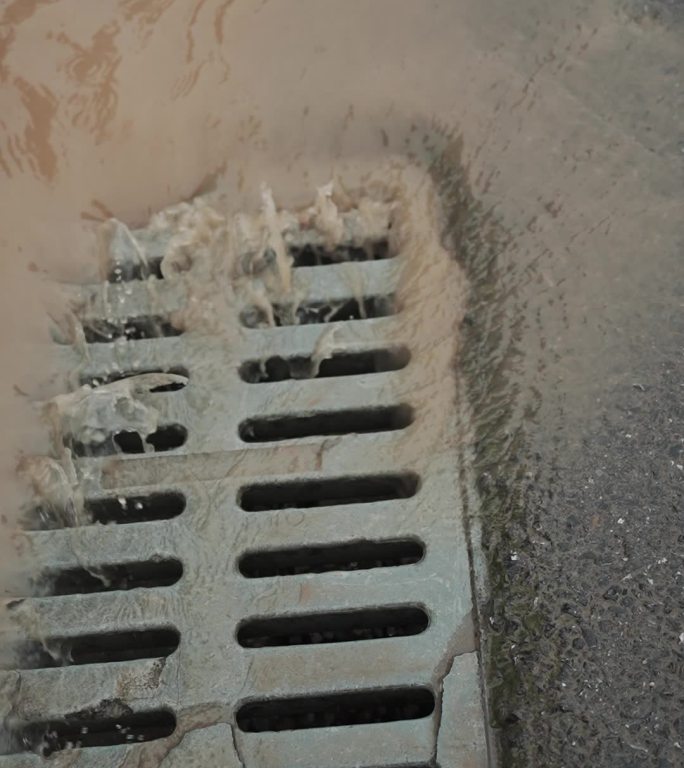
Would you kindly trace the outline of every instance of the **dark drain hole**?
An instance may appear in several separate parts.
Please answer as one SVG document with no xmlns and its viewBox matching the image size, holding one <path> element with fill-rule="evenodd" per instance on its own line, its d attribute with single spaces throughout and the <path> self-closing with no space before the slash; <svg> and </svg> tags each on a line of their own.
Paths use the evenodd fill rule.
<svg viewBox="0 0 684 768">
<path fill-rule="evenodd" d="M 176 630 L 166 629 L 148 630 L 84 635 L 68 638 L 51 638 L 46 641 L 47 648 L 37 643 L 33 643 L 24 650 L 22 669 L 35 669 L 74 665 L 97 664 L 155 658 L 166 658 L 178 648 L 180 637 Z"/>
<path fill-rule="evenodd" d="M 396 312 L 393 296 L 374 296 L 363 298 L 361 304 L 356 298 L 337 302 L 303 302 L 295 307 L 294 305 L 273 305 L 276 326 L 329 323 L 334 322 L 377 318 L 391 315 Z M 241 312 L 240 318 L 243 325 L 249 328 L 260 328 L 269 327 L 267 316 L 260 307 L 251 306 Z"/>
<path fill-rule="evenodd" d="M 170 519 L 178 516 L 184 511 L 186 504 L 185 496 L 181 493 L 168 491 L 136 496 L 99 498 L 86 500 L 85 507 L 92 517 L 93 521 L 104 524 L 115 523 L 121 524 Z"/>
<path fill-rule="evenodd" d="M 239 370 L 242 380 L 251 383 L 276 382 L 291 379 L 303 379 L 337 377 L 377 373 L 403 369 L 410 361 L 410 351 L 405 347 L 393 348 L 359 352 L 337 353 L 321 361 L 316 371 L 314 359 L 310 356 L 281 357 L 276 356 L 261 360 L 254 360 L 243 363 Z"/>
<path fill-rule="evenodd" d="M 90 569 L 81 568 L 67 569 L 45 573 L 43 579 L 48 585 L 47 590 L 50 595 L 63 595 L 128 590 L 138 588 L 150 588 L 171 586 L 179 581 L 183 573 L 182 563 L 176 559 L 151 560 L 121 564 L 94 567 Z"/>
<path fill-rule="evenodd" d="M 110 372 L 106 374 L 92 376 L 81 379 L 81 385 L 89 385 L 94 387 L 137 376 L 144 374 L 159 374 L 168 373 L 189 378 L 189 374 L 186 368 L 179 366 L 175 366 L 165 369 L 145 369 Z M 163 385 L 154 387 L 149 390 L 152 393 L 158 393 L 182 390 L 188 383 L 178 381 Z"/>
<path fill-rule="evenodd" d="M 344 504 L 367 503 L 412 497 L 418 491 L 419 477 L 412 473 L 373 475 L 267 483 L 245 486 L 240 491 L 238 501 L 241 508 L 247 511 L 260 511 L 292 508 L 309 508 Z"/>
<path fill-rule="evenodd" d="M 78 441 L 71 441 L 70 446 L 75 456 L 79 457 L 112 455 L 117 453 L 130 454 L 141 454 L 146 452 L 145 443 L 148 447 L 148 451 L 163 452 L 175 449 L 183 445 L 187 439 L 187 430 L 182 425 L 174 424 L 161 426 L 144 440 L 137 431 L 118 431 L 102 442 L 94 444 L 85 444 Z"/>
<path fill-rule="evenodd" d="M 417 563 L 423 558 L 425 549 L 422 542 L 410 539 L 390 541 L 362 541 L 336 545 L 252 552 L 244 554 L 239 561 L 240 574 L 248 578 L 258 578 L 339 571 L 363 570 L 382 567 L 394 567 Z"/>
<path fill-rule="evenodd" d="M 147 436 L 145 442 L 152 446 L 154 451 L 161 452 L 175 449 L 183 445 L 187 438 L 187 431 L 183 426 L 176 424 L 161 426 L 158 430 Z M 139 433 L 123 431 L 114 436 L 114 440 L 123 453 L 141 453 L 145 452 L 143 441 Z"/>
<path fill-rule="evenodd" d="M 293 259 L 293 268 L 330 265 L 345 262 L 355 262 L 379 260 L 390 258 L 394 255 L 389 250 L 388 241 L 384 239 L 376 241 L 369 242 L 363 246 L 339 246 L 332 249 L 314 245 L 298 246 L 291 247 L 289 251 Z"/>
<path fill-rule="evenodd" d="M 19 731 L 14 731 L 10 752 L 34 751 L 45 758 L 58 751 L 77 748 L 100 747 L 145 742 L 164 738 L 172 734 L 176 727 L 176 717 L 165 709 L 141 713 L 126 712 L 116 717 L 97 717 L 95 712 L 71 715 L 67 719 L 29 724 Z"/>
<path fill-rule="evenodd" d="M 82 324 L 86 343 L 110 343 L 122 338 L 130 340 L 135 340 L 177 336 L 182 334 L 182 330 L 175 327 L 168 321 L 157 317 L 142 317 L 138 318 L 132 318 L 122 322 L 113 322 L 105 320 L 93 320 Z"/>
<path fill-rule="evenodd" d="M 147 257 L 146 263 L 139 261 L 118 262 L 113 265 L 108 275 L 107 279 L 109 282 L 116 283 L 145 279 L 153 275 L 158 279 L 163 279 L 163 275 L 161 271 L 162 257 Z"/>
<path fill-rule="evenodd" d="M 237 712 L 237 726 L 244 732 L 269 732 L 412 720 L 428 717 L 434 711 L 435 701 L 432 691 L 424 688 L 399 688 L 295 698 L 253 701 L 243 705 Z"/>
<path fill-rule="evenodd" d="M 417 635 L 425 631 L 429 623 L 429 617 L 423 609 L 415 607 L 386 607 L 378 608 L 283 617 L 250 619 L 242 623 L 237 633 L 238 642 L 242 647 L 251 648 L 349 642 Z"/>
<path fill-rule="evenodd" d="M 111 523 L 122 524 L 170 519 L 179 515 L 184 511 L 186 503 L 184 495 L 178 492 L 160 492 L 147 495 L 126 497 L 122 496 L 90 499 L 85 500 L 85 510 L 89 519 L 77 521 L 79 525 L 94 523 L 111 524 Z M 25 518 L 23 528 L 27 530 L 44 530 L 74 526 L 77 522 L 72 515 L 61 514 L 54 509 L 40 507 L 32 510 Z"/>
<path fill-rule="evenodd" d="M 289 415 L 278 417 L 257 417 L 245 420 L 239 425 L 239 437 L 246 442 L 260 442 L 318 436 L 384 432 L 404 429 L 413 422 L 413 412 L 409 405 L 393 406 L 343 410 L 317 413 L 304 416 Z"/>
</svg>

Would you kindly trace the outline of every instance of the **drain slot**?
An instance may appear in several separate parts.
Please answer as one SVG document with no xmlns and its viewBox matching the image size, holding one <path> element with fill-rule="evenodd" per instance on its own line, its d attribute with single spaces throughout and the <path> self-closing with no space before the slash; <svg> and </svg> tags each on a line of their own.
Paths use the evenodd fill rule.
<svg viewBox="0 0 684 768">
<path fill-rule="evenodd" d="M 399 370 L 405 367 L 410 359 L 410 351 L 405 347 L 392 348 L 352 353 L 335 353 L 330 357 L 319 362 L 310 356 L 279 357 L 275 356 L 262 360 L 251 360 L 242 364 L 239 370 L 241 380 L 251 383 L 275 382 L 292 379 L 327 378 L 368 374 Z"/>
<path fill-rule="evenodd" d="M 176 517 L 184 511 L 186 504 L 186 499 L 183 493 L 175 492 L 160 492 L 147 495 L 124 497 L 106 497 L 87 500 L 85 504 L 86 511 L 90 514 L 94 522 L 106 524 L 115 523 L 122 524 L 169 519 Z"/>
<path fill-rule="evenodd" d="M 236 718 L 238 727 L 244 732 L 269 732 L 413 720 L 430 716 L 434 710 L 435 700 L 433 692 L 425 688 L 406 688 L 385 689 L 307 697 L 255 701 L 245 704 L 238 710 Z"/>
<path fill-rule="evenodd" d="M 70 447 L 76 457 L 113 455 L 121 453 L 126 454 L 140 454 L 148 452 L 163 452 L 172 450 L 182 446 L 187 440 L 187 430 L 182 425 L 170 424 L 159 427 L 155 432 L 148 435 L 144 440 L 138 432 L 125 430 L 114 433 L 102 442 L 85 444 L 79 441 L 70 441 Z"/>
<path fill-rule="evenodd" d="M 377 639 L 417 635 L 425 631 L 429 623 L 428 615 L 423 609 L 415 607 L 387 607 L 379 608 L 283 617 L 251 619 L 244 622 L 237 631 L 237 640 L 242 647 L 253 648 L 362 641 Z"/>
<path fill-rule="evenodd" d="M 293 259 L 292 266 L 296 268 L 301 267 L 323 266 L 346 262 L 356 262 L 380 260 L 390 258 L 394 255 L 389 251 L 389 245 L 386 239 L 369 242 L 362 247 L 349 245 L 341 246 L 331 249 L 316 245 L 294 246 L 288 250 Z"/>
<path fill-rule="evenodd" d="M 186 377 L 184 378 L 189 379 L 189 374 L 186 368 L 180 366 L 176 366 L 165 369 L 141 369 L 124 371 L 110 372 L 105 374 L 88 377 L 81 379 L 80 384 L 95 387 L 125 379 L 146 374 L 162 374 L 166 373 Z M 187 386 L 187 382 L 175 381 L 170 383 L 150 388 L 148 392 L 155 393 L 177 391 Z"/>
<path fill-rule="evenodd" d="M 361 300 L 353 299 L 337 302 L 309 302 L 305 301 L 296 306 L 292 305 L 277 304 L 273 305 L 274 317 L 276 326 L 331 323 L 345 321 L 369 319 L 389 316 L 395 313 L 395 304 L 393 296 L 370 296 Z M 268 317 L 261 307 L 251 306 L 241 312 L 240 319 L 243 325 L 249 328 L 258 328 L 269 327 Z"/>
<path fill-rule="evenodd" d="M 68 716 L 63 720 L 32 723 L 13 733 L 12 743 L 5 752 L 14 753 L 33 751 L 44 757 L 48 757 L 55 752 L 67 749 L 110 746 L 151 741 L 167 737 L 173 733 L 176 727 L 176 717 L 166 709 L 141 713 L 121 712 L 119 716 L 99 717 L 97 712 L 92 710 Z M 108 709 L 118 709 L 114 705 Z"/>
<path fill-rule="evenodd" d="M 417 563 L 423 558 L 425 550 L 424 543 L 411 539 L 392 541 L 364 541 L 338 545 L 251 552 L 244 554 L 239 561 L 239 572 L 247 578 L 258 578 L 338 571 L 364 570 L 382 567 L 395 567 Z"/>
<path fill-rule="evenodd" d="M 415 495 L 419 486 L 419 477 L 409 472 L 399 474 L 390 474 L 267 483 L 245 486 L 240 490 L 238 502 L 244 511 L 261 511 L 291 508 L 308 508 L 347 504 L 366 503 L 407 498 Z"/>
<path fill-rule="evenodd" d="M 158 279 L 164 279 L 161 269 L 162 257 L 147 257 L 146 263 L 141 260 L 133 262 L 129 261 L 116 263 L 112 268 L 107 277 L 108 282 L 115 283 L 127 282 L 135 280 L 141 280 L 152 276 Z"/>
<path fill-rule="evenodd" d="M 187 430 L 182 425 L 172 424 L 164 426 L 147 436 L 144 442 L 151 446 L 155 452 L 162 452 L 172 450 L 183 445 L 187 439 Z M 121 431 L 114 436 L 114 441 L 123 453 L 145 453 L 145 447 L 141 436 L 138 432 Z"/>
<path fill-rule="evenodd" d="M 77 568 L 46 572 L 41 580 L 48 583 L 47 592 L 53 596 L 127 590 L 139 588 L 154 588 L 171 586 L 179 581 L 183 573 L 182 563 L 176 559 L 150 559 L 152 560 L 96 567 L 91 569 Z"/>
<path fill-rule="evenodd" d="M 166 320 L 156 317 L 141 317 L 139 318 L 131 318 L 123 322 L 117 323 L 104 320 L 95 320 L 83 323 L 84 336 L 87 343 L 110 343 L 119 339 L 136 340 L 177 336 L 183 333 Z"/>
<path fill-rule="evenodd" d="M 380 432 L 404 429 L 413 422 L 413 412 L 409 405 L 394 406 L 321 412 L 304 416 L 289 415 L 280 417 L 251 418 L 242 422 L 239 427 L 239 437 L 246 442 L 264 442 L 315 436 L 337 435 Z"/>
<path fill-rule="evenodd" d="M 184 511 L 186 502 L 184 495 L 178 492 L 160 492 L 143 496 L 125 497 L 121 496 L 90 499 L 85 501 L 85 510 L 89 519 L 76 521 L 72 515 L 61 514 L 54 509 L 46 507 L 37 507 L 27 514 L 23 526 L 24 530 L 45 530 L 97 523 L 108 524 L 122 524 L 169 519 L 176 517 Z"/>
<path fill-rule="evenodd" d="M 22 669 L 36 669 L 60 666 L 109 663 L 144 659 L 165 658 L 169 656 L 179 647 L 180 635 L 176 630 L 164 629 L 84 635 L 68 638 L 49 638 L 46 643 L 47 649 L 40 644 L 33 644 L 22 653 L 23 659 Z"/>
</svg>

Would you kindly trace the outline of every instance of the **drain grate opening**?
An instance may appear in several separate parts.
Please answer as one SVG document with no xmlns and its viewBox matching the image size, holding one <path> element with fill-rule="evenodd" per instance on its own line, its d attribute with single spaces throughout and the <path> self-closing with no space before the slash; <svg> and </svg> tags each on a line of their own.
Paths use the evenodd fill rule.
<svg viewBox="0 0 684 768">
<path fill-rule="evenodd" d="M 53 596 L 127 590 L 139 588 L 150 588 L 171 586 L 179 581 L 183 574 L 183 567 L 181 561 L 175 559 L 153 559 L 122 564 L 93 567 L 89 569 L 83 568 L 64 569 L 57 571 L 46 571 L 40 580 L 47 584 L 47 593 Z"/>
<path fill-rule="evenodd" d="M 115 523 L 121 524 L 169 519 L 179 516 L 184 510 L 186 506 L 186 499 L 183 493 L 175 491 L 167 491 L 148 494 L 149 495 L 106 497 L 86 500 L 85 506 L 95 522 L 106 524 Z"/>
<path fill-rule="evenodd" d="M 54 508 L 37 507 L 27 513 L 23 521 L 23 530 L 46 530 L 98 523 L 107 524 L 122 524 L 170 519 L 179 515 L 184 511 L 186 503 L 185 497 L 181 492 L 160 492 L 142 496 L 126 497 L 122 496 L 87 499 L 84 506 L 89 519 L 76 521 L 73 513 L 66 514 Z"/>
<path fill-rule="evenodd" d="M 186 442 L 188 433 L 186 428 L 177 424 L 173 424 L 162 427 L 147 437 L 145 442 L 152 446 L 156 452 L 162 452 L 172 450 L 181 446 Z M 139 449 L 131 450 L 125 450 L 125 452 L 136 453 L 144 452 L 144 448 L 141 440 Z M 140 438 L 138 432 L 133 434 Z M 122 435 L 126 433 L 119 433 Z"/>
<path fill-rule="evenodd" d="M 105 374 L 86 377 L 81 379 L 80 384 L 95 387 L 136 376 L 147 374 L 161 374 L 166 373 L 184 377 L 189 380 L 189 373 L 187 369 L 181 366 L 175 366 L 165 369 L 158 368 L 156 369 L 151 368 L 110 372 Z M 148 392 L 155 393 L 177 391 L 186 387 L 188 382 L 176 381 L 171 383 L 150 388 Z"/>
<path fill-rule="evenodd" d="M 417 607 L 381 607 L 370 609 L 269 618 L 250 619 L 242 623 L 237 633 L 237 640 L 242 647 L 254 648 L 363 641 L 387 638 L 417 635 L 425 631 L 430 623 L 426 611 Z"/>
<path fill-rule="evenodd" d="M 239 427 L 239 437 L 246 442 L 263 442 L 317 436 L 383 432 L 404 429 L 413 422 L 413 409 L 409 406 L 403 404 L 396 406 L 356 409 L 322 412 L 304 416 L 290 415 L 278 417 L 257 417 L 244 420 Z"/>
<path fill-rule="evenodd" d="M 275 356 L 262 360 L 253 360 L 243 363 L 239 370 L 240 378 L 248 383 L 256 383 L 275 382 L 293 379 L 328 378 L 376 373 L 399 370 L 406 367 L 410 359 L 410 351 L 405 347 L 399 347 L 359 352 L 336 353 L 317 364 L 312 356 L 281 357 Z"/>
<path fill-rule="evenodd" d="M 365 503 L 408 498 L 415 495 L 419 487 L 419 477 L 412 473 L 372 475 L 266 483 L 244 486 L 239 493 L 238 502 L 244 511 L 262 511 L 292 508 L 307 508 L 360 503 Z"/>
<path fill-rule="evenodd" d="M 176 727 L 176 717 L 168 710 L 156 710 L 142 713 L 122 712 L 117 716 L 99 716 L 97 711 L 91 710 L 69 716 L 63 720 L 31 723 L 18 730 L 14 731 L 9 753 L 32 751 L 44 757 L 48 757 L 58 751 L 81 748 L 110 746 L 151 741 L 167 737 L 173 733 Z M 122 704 L 119 709 L 123 710 Z"/>
<path fill-rule="evenodd" d="M 406 687 L 400 688 L 374 690 L 307 697 L 262 700 L 245 703 L 237 712 L 237 724 L 242 732 L 268 732 L 355 725 L 421 719 L 431 715 L 435 706 L 435 699 L 431 690 L 425 688 Z"/>
<path fill-rule="evenodd" d="M 127 454 L 140 454 L 152 451 L 157 452 L 163 452 L 172 450 L 182 446 L 187 440 L 187 429 L 181 425 L 175 424 L 160 426 L 155 432 L 148 435 L 144 441 L 141 435 L 135 431 L 122 430 L 111 435 L 102 442 L 85 444 L 79 441 L 72 441 L 68 444 L 74 455 L 78 457 L 95 456 L 95 457 L 111 455 L 120 453 Z"/>
<path fill-rule="evenodd" d="M 381 260 L 390 258 L 394 255 L 390 251 L 387 239 L 368 242 L 363 246 L 341 245 L 332 249 L 317 245 L 293 246 L 288 250 L 293 259 L 293 268 L 331 265 L 343 262 L 355 262 Z"/>
<path fill-rule="evenodd" d="M 303 302 L 296 306 L 280 304 L 273 305 L 274 316 L 276 326 L 331 323 L 344 321 L 369 319 L 390 316 L 396 312 L 394 296 L 370 296 L 361 300 L 353 299 L 336 302 Z M 241 323 L 248 328 L 270 328 L 267 314 L 260 307 L 250 306 L 241 312 L 240 317 Z"/>
<path fill-rule="evenodd" d="M 135 280 L 141 280 L 152 276 L 158 279 L 164 279 L 161 269 L 162 257 L 147 257 L 146 262 L 138 261 L 128 261 L 115 263 L 112 267 L 107 277 L 108 282 L 115 283 L 127 282 Z"/>
<path fill-rule="evenodd" d="M 51 638 L 46 641 L 46 647 L 38 643 L 33 643 L 24 649 L 19 669 L 36 669 L 63 666 L 110 663 L 143 659 L 165 658 L 171 655 L 179 647 L 180 635 L 175 629 L 154 629 L 149 630 L 82 635 L 68 638 Z"/>
<path fill-rule="evenodd" d="M 240 573 L 247 578 L 258 578 L 338 571 L 365 570 L 383 567 L 395 567 L 418 563 L 424 557 L 425 547 L 422 542 L 412 539 L 389 541 L 363 541 L 325 546 L 249 552 L 241 557 L 238 565 Z"/>
<path fill-rule="evenodd" d="M 181 335 L 182 331 L 174 326 L 168 321 L 158 317 L 131 318 L 122 322 L 113 322 L 105 320 L 94 320 L 82 323 L 86 343 L 110 343 L 119 339 L 136 340 L 177 336 Z"/>
</svg>

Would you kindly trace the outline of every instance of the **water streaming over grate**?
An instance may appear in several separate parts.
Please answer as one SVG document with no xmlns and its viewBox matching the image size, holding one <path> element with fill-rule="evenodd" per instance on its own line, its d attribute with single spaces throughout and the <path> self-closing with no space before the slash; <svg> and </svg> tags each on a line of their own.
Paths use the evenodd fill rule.
<svg viewBox="0 0 684 768">
<path fill-rule="evenodd" d="M 468 549 L 458 489 L 454 358 L 461 275 L 438 241 L 434 216 L 430 238 L 412 230 L 411 208 L 420 205 L 420 196 L 408 196 L 412 202 L 374 202 L 382 232 L 359 237 L 360 208 L 336 212 L 342 227 L 334 243 L 313 224 L 292 226 L 286 213 L 275 236 L 265 201 L 266 251 L 254 252 L 238 238 L 250 268 L 223 314 L 215 304 L 221 281 L 178 258 L 161 226 L 135 234 L 148 251 L 145 263 L 126 250 L 113 253 L 107 272 L 109 284 L 84 288 L 81 315 L 88 354 L 84 364 L 78 346 L 63 346 L 65 363 L 79 368 L 81 405 L 72 413 L 61 400 L 59 448 L 78 481 L 62 504 L 48 493 L 27 516 L 27 535 L 41 565 L 34 594 L 12 603 L 18 661 L 2 673 L 2 693 L 8 702 L 1 768 L 40 765 L 44 756 L 78 747 L 70 766 L 160 765 L 170 753 L 183 765 L 202 765 L 203 750 L 222 743 L 227 765 L 260 768 L 374 768 L 485 765 L 487 761 L 472 621 Z M 195 297 L 206 315 L 191 314 Z M 101 424 L 95 416 L 113 404 Z"/>
</svg>

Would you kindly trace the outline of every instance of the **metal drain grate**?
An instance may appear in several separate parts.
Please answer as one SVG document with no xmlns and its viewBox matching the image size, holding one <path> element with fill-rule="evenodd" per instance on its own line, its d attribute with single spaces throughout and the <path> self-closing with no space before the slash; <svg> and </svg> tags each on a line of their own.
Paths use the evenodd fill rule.
<svg viewBox="0 0 684 768">
<path fill-rule="evenodd" d="M 17 630 L 18 662 L 0 676 L 6 734 L 1 767 L 41 766 L 44 756 L 64 752 L 69 766 L 217 766 L 241 768 L 362 768 L 486 766 L 487 757 L 473 625 L 468 550 L 458 486 L 456 382 L 453 366 L 460 286 L 458 267 L 440 247 L 433 218 L 431 237 L 413 235 L 411 212 L 397 203 L 395 213 L 402 225 L 360 246 L 344 242 L 328 247 L 312 236 L 289 240 L 297 302 L 274 302 L 274 325 L 248 298 L 234 309 L 230 340 L 217 330 L 180 331 L 171 318 L 189 299 L 190 283 L 181 275 L 169 279 L 162 257 L 169 241 L 150 230 L 136 233 L 149 252 L 146 264 L 117 255 L 110 264 L 108 289 L 86 288 L 82 318 L 88 355 L 85 367 L 77 347 L 62 346 L 65 364 L 79 370 L 78 385 L 135 383 L 138 373 L 175 375 L 141 388 L 135 399 L 159 415 L 146 438 L 117 424 L 91 442 L 64 437 L 74 455 L 83 512 L 41 504 L 30 514 L 26 536 L 40 570 L 36 595 L 13 601 L 9 610 Z M 418 194 L 410 203 L 426 221 L 434 215 Z M 321 337 L 334 327 L 334 348 L 319 356 Z"/>
</svg>

